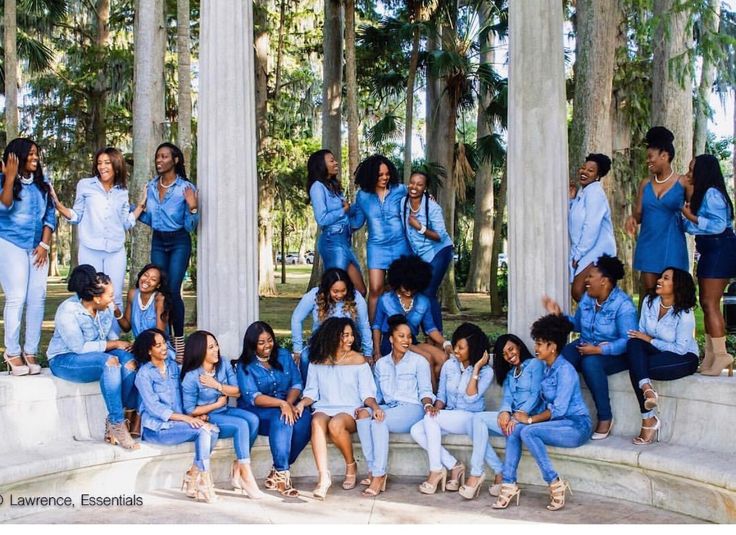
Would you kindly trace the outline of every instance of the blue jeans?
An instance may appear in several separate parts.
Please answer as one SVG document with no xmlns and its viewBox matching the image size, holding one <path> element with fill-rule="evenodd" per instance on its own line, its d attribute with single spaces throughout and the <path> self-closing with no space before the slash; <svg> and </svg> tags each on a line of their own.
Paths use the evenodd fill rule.
<svg viewBox="0 0 736 535">
<path fill-rule="evenodd" d="M 424 416 L 424 410 L 421 404 L 401 403 L 394 406 L 380 405 L 385 414 L 384 420 L 379 422 L 371 418 L 357 419 L 356 425 L 364 457 L 370 473 L 374 476 L 385 476 L 388 461 L 389 439 L 389 433 L 407 433 L 415 423 L 419 422 Z"/>
<path fill-rule="evenodd" d="M 173 327 L 174 336 L 184 336 L 185 305 L 181 295 L 181 290 L 185 274 L 188 266 L 192 248 L 190 234 L 183 229 L 172 232 L 153 231 L 151 249 L 151 262 L 159 266 L 167 273 L 172 302 L 170 321 Z"/>
<path fill-rule="evenodd" d="M 432 316 L 435 326 L 443 333 L 443 328 L 440 302 L 437 297 L 438 290 L 453 258 L 453 246 L 450 245 L 437 252 L 430 264 L 432 268 L 432 277 L 429 285 L 422 293 L 430 298 Z"/>
<path fill-rule="evenodd" d="M 187 423 L 179 421 L 173 421 L 171 427 L 154 431 L 144 427 L 142 431 L 142 440 L 165 445 L 174 445 L 194 441 L 195 443 L 195 458 L 194 463 L 198 470 L 203 471 L 209 471 L 210 456 L 218 437 L 218 431 L 207 431 L 204 427 L 194 428 Z"/>
<path fill-rule="evenodd" d="M 628 368 L 628 360 L 626 354 L 616 355 L 599 355 L 581 356 L 577 349 L 579 341 L 575 341 L 566 345 L 561 353 L 576 369 L 581 372 L 590 391 L 596 406 L 598 421 L 608 421 L 612 419 L 612 410 L 611 410 L 607 376 L 621 372 Z"/>
<path fill-rule="evenodd" d="M 115 349 L 107 352 L 69 353 L 57 355 L 49 360 L 49 366 L 53 375 L 65 380 L 77 383 L 87 383 L 99 381 L 101 392 L 107 408 L 109 421 L 113 424 L 118 424 L 124 421 L 124 407 L 138 409 L 138 395 L 135 386 L 135 379 L 136 369 L 130 369 L 125 365 L 135 359 L 132 353 L 119 349 Z M 109 358 L 117 358 L 118 364 L 107 364 Z"/>
<path fill-rule="evenodd" d="M 257 438 L 259 421 L 257 416 L 251 412 L 239 408 L 231 407 L 227 407 L 225 411 L 214 413 L 209 413 L 209 421 L 219 427 L 220 431 L 219 436 L 222 438 L 228 438 L 233 437 L 234 446 L 237 460 L 242 463 L 250 461 L 250 449 Z"/>
<path fill-rule="evenodd" d="M 290 466 L 297 458 L 311 438 L 311 422 L 312 416 L 309 410 L 305 410 L 302 415 L 293 425 L 289 425 L 282 420 L 280 409 L 273 407 L 253 407 L 251 411 L 258 416 L 260 421 L 258 434 L 269 437 L 269 444 L 273 460 L 273 465 L 276 470 L 281 471 L 289 470 Z"/>
<path fill-rule="evenodd" d="M 504 436 L 497 422 L 499 412 L 482 412 L 474 414 L 472 425 L 472 441 L 473 445 L 472 449 L 470 473 L 473 476 L 480 476 L 483 472 L 484 461 L 491 467 L 496 474 L 501 474 L 503 470 L 503 464 L 489 442 L 489 432 L 497 436 Z"/>
<path fill-rule="evenodd" d="M 549 484 L 559 476 L 552 466 L 545 445 L 569 448 L 579 447 L 589 440 L 592 430 L 592 422 L 588 416 L 566 416 L 566 418 L 527 425 L 517 423 L 507 440 L 506 455 L 503 471 L 503 483 L 515 483 L 517 478 L 517 470 L 521 455 L 521 446 L 523 442 L 537 463 L 543 478 Z"/>
</svg>

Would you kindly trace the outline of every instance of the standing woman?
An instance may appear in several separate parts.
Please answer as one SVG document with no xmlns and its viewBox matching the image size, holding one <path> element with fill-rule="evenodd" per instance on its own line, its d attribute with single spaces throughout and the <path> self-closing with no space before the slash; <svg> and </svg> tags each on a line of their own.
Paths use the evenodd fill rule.
<svg viewBox="0 0 736 535">
<path fill-rule="evenodd" d="M 671 163 L 675 155 L 674 136 L 666 127 L 656 126 L 648 131 L 646 135 L 648 169 L 652 176 L 641 181 L 633 213 L 626 221 L 626 231 L 633 236 L 636 232 L 637 223 L 641 225 L 634 254 L 633 268 L 641 272 L 640 303 L 646 294 L 654 288 L 659 275 L 668 266 L 687 271 L 689 267 L 686 242 L 680 213 L 685 201 L 685 194 L 688 183 L 686 176 L 676 175 Z"/>
<path fill-rule="evenodd" d="M 580 188 L 570 203 L 568 219 L 568 226 L 570 242 L 570 271 L 572 287 L 572 298 L 579 303 L 585 289 L 585 280 L 595 261 L 603 254 L 616 256 L 616 247 L 609 203 L 600 181 L 611 169 L 611 159 L 604 154 L 590 153 L 580 169 Z"/>
<path fill-rule="evenodd" d="M 429 184 L 429 176 L 421 171 L 416 171 L 411 174 L 407 195 L 402 202 L 402 218 L 408 242 L 413 252 L 425 261 L 429 263 L 432 269 L 432 277 L 430 283 L 422 293 L 430 298 L 432 314 L 435 325 L 439 330 L 443 330 L 441 311 L 441 306 L 437 297 L 439 287 L 453 258 L 453 244 L 445 228 L 443 213 L 440 205 L 430 198 L 428 190 Z"/>
<path fill-rule="evenodd" d="M 351 212 L 351 221 L 354 229 L 362 227 L 367 221 L 368 229 L 367 252 L 367 261 L 369 272 L 369 291 L 368 308 L 371 321 L 375 317 L 377 302 L 383 292 L 385 273 L 393 261 L 404 255 L 411 254 L 401 219 L 401 202 L 407 192 L 406 186 L 400 183 L 399 174 L 394 164 L 384 156 L 376 154 L 363 161 L 355 171 L 355 183 L 361 188 L 356 197 L 355 207 Z"/>
<path fill-rule="evenodd" d="M 339 164 L 333 154 L 329 150 L 323 149 L 311 154 L 307 163 L 308 176 L 307 183 L 308 198 L 313 207 L 315 219 L 320 231 L 317 246 L 318 251 L 323 260 L 325 269 L 338 268 L 347 272 L 355 288 L 364 296 L 366 289 L 359 265 L 351 246 L 350 203 L 345 199 L 338 176 Z"/>
<path fill-rule="evenodd" d="M 4 151 L 0 169 L 0 253 L 3 263 L 0 273 L 0 284 L 5 295 L 5 302 L 3 314 L 4 330 L 5 361 L 12 375 L 40 374 L 41 369 L 36 360 L 42 325 L 48 273 L 48 255 L 52 234 L 56 226 L 56 217 L 50 193 L 50 183 L 43 175 L 38 147 L 32 140 L 17 137 L 9 143 Z M 21 324 L 24 305 L 26 309 L 25 341 L 23 352 L 20 343 Z"/>
<path fill-rule="evenodd" d="M 199 220 L 197 192 L 195 186 L 187 180 L 184 157 L 180 149 L 171 143 L 163 143 L 157 149 L 155 155 L 156 176 L 146 185 L 146 196 L 141 206 L 144 210 L 139 220 L 153 229 L 151 256 L 151 262 L 159 266 L 167 273 L 172 294 L 172 306 L 171 317 L 177 361 L 182 362 L 184 350 L 184 330 L 185 308 L 181 293 L 182 285 L 191 254 L 191 242 L 190 233 L 195 230 Z"/>
<path fill-rule="evenodd" d="M 736 277 L 736 236 L 733 230 L 734 207 L 727 191 L 722 173 L 717 159 L 713 156 L 704 154 L 696 157 L 690 164 L 688 176 L 693 187 L 693 192 L 689 202 L 685 204 L 682 212 L 685 219 L 685 230 L 689 233 L 695 235 L 696 249 L 700 254 L 697 271 L 700 304 L 704 311 L 705 341 L 705 357 L 701 367 L 701 374 L 716 376 L 725 368 L 729 368 L 729 375 L 733 375 L 733 357 L 727 352 L 725 323 L 720 306 L 721 298 L 730 279 Z"/>
</svg>

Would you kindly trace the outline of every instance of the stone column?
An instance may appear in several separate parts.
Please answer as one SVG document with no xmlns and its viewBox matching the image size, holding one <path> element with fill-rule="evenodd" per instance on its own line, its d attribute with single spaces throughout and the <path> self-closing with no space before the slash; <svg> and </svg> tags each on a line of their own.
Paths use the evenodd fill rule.
<svg viewBox="0 0 736 535">
<path fill-rule="evenodd" d="M 531 322 L 545 313 L 541 303 L 542 295 L 546 294 L 558 301 L 564 310 L 569 310 L 567 206 L 568 179 L 567 174 L 567 135 L 563 43 L 563 22 L 562 3 L 558 0 L 523 0 L 509 3 L 509 58 L 508 160 L 509 326 L 509 330 L 528 341 Z"/>
<path fill-rule="evenodd" d="M 223 356 L 235 359 L 241 351 L 242 337 L 247 326 L 258 318 L 258 264 L 256 142 L 252 2 L 245 0 L 202 1 L 199 69 L 198 130 L 198 170 L 199 204 L 201 215 L 197 255 L 198 266 L 197 313 L 198 328 L 208 330 L 217 336 Z"/>
</svg>

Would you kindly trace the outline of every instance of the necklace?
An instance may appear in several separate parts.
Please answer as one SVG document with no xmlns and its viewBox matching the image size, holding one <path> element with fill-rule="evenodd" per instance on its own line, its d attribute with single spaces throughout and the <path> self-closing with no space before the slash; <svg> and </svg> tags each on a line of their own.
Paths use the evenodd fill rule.
<svg viewBox="0 0 736 535">
<path fill-rule="evenodd" d="M 141 293 L 139 290 L 137 293 L 137 300 L 138 306 L 141 311 L 146 311 L 152 304 L 155 301 L 156 291 L 153 292 L 148 301 L 145 305 L 143 303 L 141 297 Z"/>
<path fill-rule="evenodd" d="M 519 364 L 514 370 L 513 376 L 516 380 L 517 379 L 521 376 L 523 372 L 523 368 Z"/>
<path fill-rule="evenodd" d="M 257 360 L 260 362 L 265 363 L 269 361 L 270 357 L 271 356 L 263 357 L 256 355 Z"/>
<path fill-rule="evenodd" d="M 661 180 L 657 179 L 656 174 L 654 177 L 654 181 L 658 184 L 662 184 L 668 181 L 674 174 L 674 170 L 673 169 L 669 176 L 665 179 Z"/>
<path fill-rule="evenodd" d="M 31 185 L 33 182 L 34 181 L 34 177 L 32 176 L 29 177 L 25 177 L 21 175 L 20 178 L 21 183 L 24 185 Z"/>
<path fill-rule="evenodd" d="M 162 189 L 168 189 L 172 187 L 176 182 L 176 178 L 171 184 L 167 185 L 164 185 L 163 182 L 163 178 L 161 177 L 159 177 L 159 184 Z"/>
<path fill-rule="evenodd" d="M 673 306 L 673 304 L 669 305 L 664 305 L 664 303 L 660 301 L 660 307 L 666 310 L 668 310 L 672 308 Z"/>
<path fill-rule="evenodd" d="M 604 303 L 600 303 L 596 297 L 595 302 L 597 307 L 602 308 L 603 304 Z M 604 302 L 605 304 L 605 299 Z"/>
<path fill-rule="evenodd" d="M 419 214 L 419 213 L 421 209 L 421 200 L 419 206 L 416 210 L 410 205 L 410 212 L 415 215 Z"/>
<path fill-rule="evenodd" d="M 403 301 L 402 301 L 400 295 L 399 297 L 399 301 L 401 306 L 405 313 L 407 313 L 411 310 L 413 306 L 414 299 L 412 296 L 411 298 L 408 306 L 405 306 Z"/>
</svg>

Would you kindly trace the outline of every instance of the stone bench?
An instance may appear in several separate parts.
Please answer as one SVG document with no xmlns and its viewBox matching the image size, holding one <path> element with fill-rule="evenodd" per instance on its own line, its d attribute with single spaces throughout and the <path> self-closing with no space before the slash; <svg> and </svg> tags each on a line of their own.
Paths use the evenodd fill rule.
<svg viewBox="0 0 736 535">
<path fill-rule="evenodd" d="M 718 378 L 693 376 L 678 381 L 654 384 L 660 395 L 660 412 L 663 422 L 661 443 L 648 446 L 634 446 L 630 439 L 639 432 L 640 415 L 626 372 L 609 378 L 615 422 L 613 435 L 604 441 L 590 442 L 577 449 L 549 448 L 556 469 L 576 490 L 641 503 L 719 523 L 736 522 L 736 463 L 732 463 L 733 432 L 736 428 L 736 381 L 723 376 Z M 139 450 L 129 451 L 102 442 L 106 412 L 98 384 L 75 384 L 54 378 L 46 368 L 41 376 L 16 378 L 0 375 L 0 452 L 0 494 L 75 496 L 86 493 L 109 497 L 179 485 L 184 472 L 191 463 L 194 445 L 160 446 L 143 442 Z M 425 476 L 428 470 L 426 456 L 407 434 L 392 435 L 388 473 L 397 476 Z M 233 456 L 231 439 L 219 440 L 211 460 L 215 482 L 227 481 Z M 271 467 L 271 458 L 266 437 L 259 437 L 251 453 L 255 475 L 261 479 Z M 525 450 L 519 470 L 520 484 L 544 485 L 534 461 Z M 470 461 L 471 445 L 468 437 L 451 435 L 444 438 L 445 445 L 464 462 Z M 308 446 L 291 469 L 295 476 L 317 476 L 312 456 Z M 329 459 L 336 481 L 340 480 L 345 468 L 339 452 L 331 447 Z M 33 508 L 9 509 L 6 502 L 0 509 L 0 521 L 33 512 Z M 497 408 L 501 390 L 495 383 L 487 395 L 487 407 Z M 504 439 L 494 438 L 492 443 L 503 456 Z M 363 459 L 356 434 L 354 451 L 359 462 Z M 367 470 L 361 462 L 358 469 L 362 475 Z M 490 500 L 484 489 L 481 499 Z"/>
</svg>

